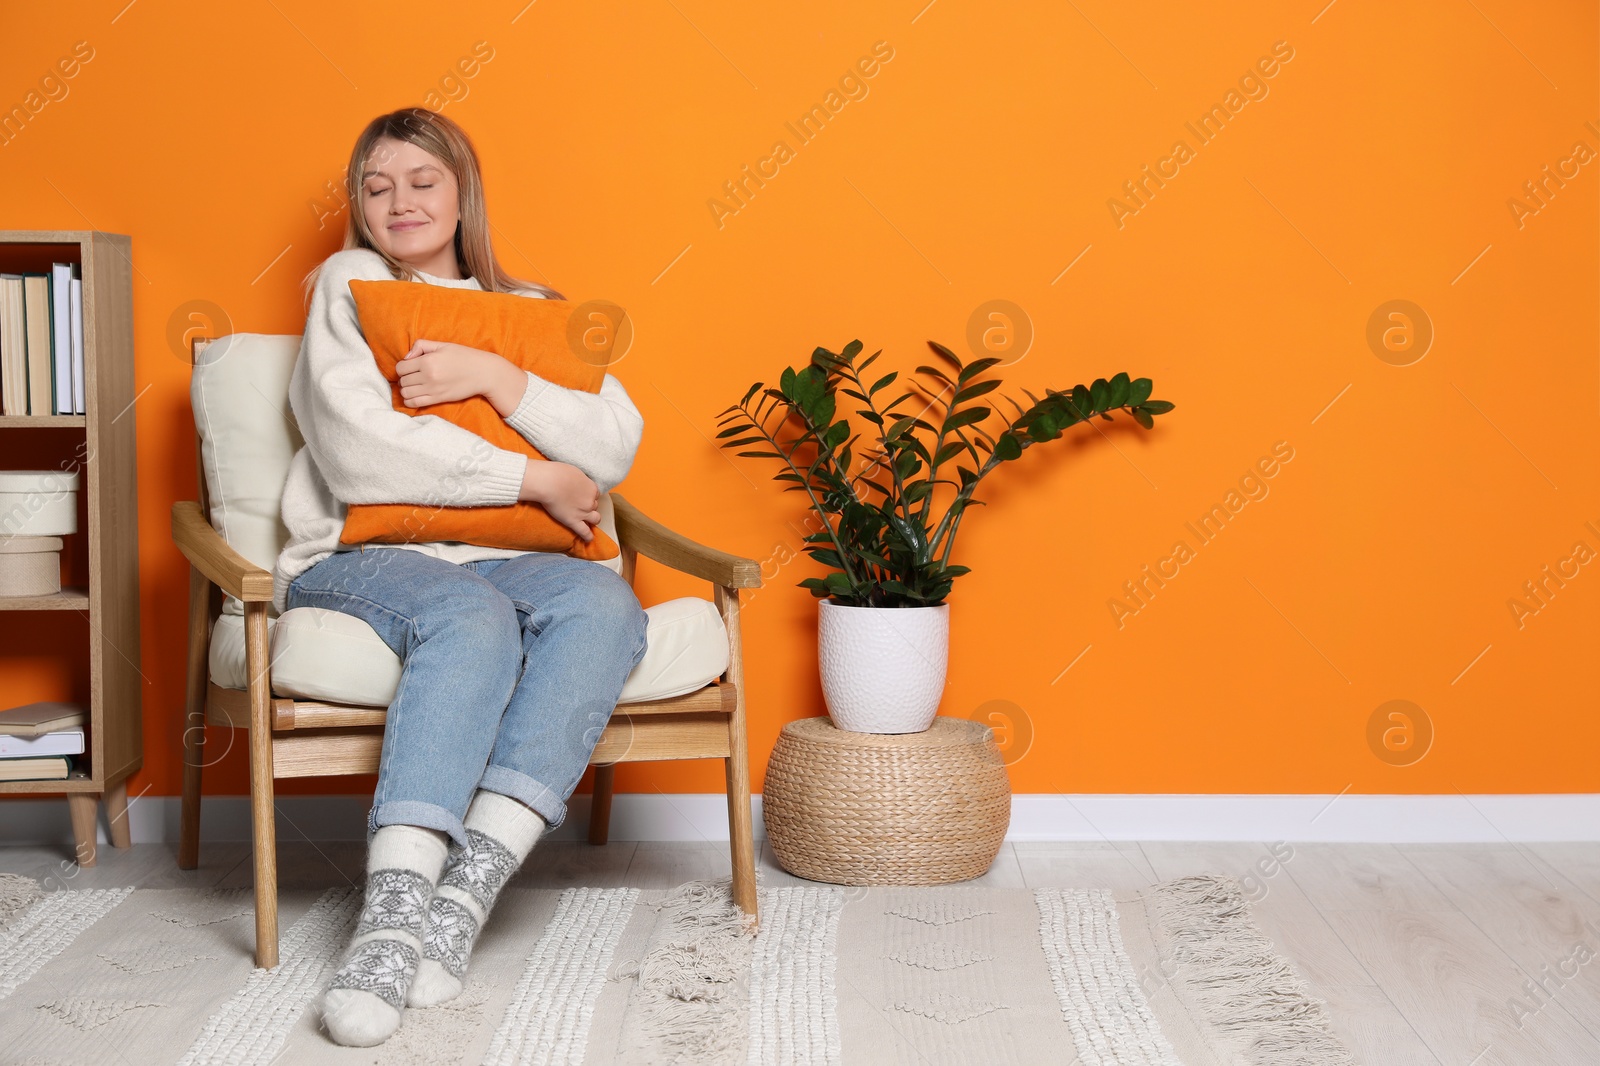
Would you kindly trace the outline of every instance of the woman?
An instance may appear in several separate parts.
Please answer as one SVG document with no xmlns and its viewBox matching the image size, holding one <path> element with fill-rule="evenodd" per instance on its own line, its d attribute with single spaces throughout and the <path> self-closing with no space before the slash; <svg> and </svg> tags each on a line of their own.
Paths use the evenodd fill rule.
<svg viewBox="0 0 1600 1066">
<path fill-rule="evenodd" d="M 491 353 L 421 338 L 398 365 L 401 396 L 409 408 L 481 395 L 548 460 L 504 450 L 438 416 L 400 413 L 361 332 L 348 281 L 396 279 L 560 299 L 560 293 L 507 276 L 492 254 L 478 162 L 466 135 L 449 119 L 416 107 L 376 118 L 359 136 L 347 168 L 350 209 L 345 246 L 313 271 L 310 311 L 290 387 L 290 404 L 305 444 L 292 460 L 281 511 L 290 536 L 275 568 L 275 607 L 321 607 L 362 617 L 399 656 L 404 666 L 387 718 L 370 830 L 366 898 L 354 937 L 322 1000 L 323 1021 L 335 1042 L 363 1047 L 383 1042 L 399 1027 L 404 1007 L 443 1002 L 460 992 L 471 948 L 500 890 L 546 829 L 558 826 L 627 677 L 646 651 L 646 616 L 629 585 L 608 566 L 562 554 L 490 548 L 450 540 L 355 546 L 337 543 L 349 503 L 491 506 L 533 500 L 587 541 L 600 519 L 599 499 L 628 473 L 642 433 L 642 418 L 617 380 L 607 373 L 599 394 L 561 388 Z"/>
</svg>

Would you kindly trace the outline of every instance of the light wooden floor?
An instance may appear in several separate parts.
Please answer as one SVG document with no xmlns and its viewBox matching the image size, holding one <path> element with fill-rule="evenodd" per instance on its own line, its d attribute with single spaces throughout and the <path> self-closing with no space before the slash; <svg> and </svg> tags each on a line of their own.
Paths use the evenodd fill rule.
<svg viewBox="0 0 1600 1066">
<path fill-rule="evenodd" d="M 1161 880 L 1203 872 L 1239 877 L 1250 891 L 1257 920 L 1329 1005 L 1340 1033 L 1368 1066 L 1597 1066 L 1600 1062 L 1600 844 L 1482 845 L 1279 845 L 1280 864 L 1265 845 L 1172 843 L 1007 843 L 988 873 L 967 885 L 1133 889 Z M 570 841 L 542 841 L 512 883 L 520 887 L 557 889 L 576 885 L 669 888 L 689 879 L 728 876 L 727 844 L 615 841 L 601 848 Z M 0 846 L 0 871 L 61 880 L 57 887 L 244 887 L 252 884 L 247 843 L 205 844 L 198 871 L 177 870 L 175 846 L 148 844 L 120 852 L 105 845 L 93 869 L 73 869 L 67 849 Z M 361 883 L 364 842 L 311 844 L 305 841 L 280 843 L 280 879 L 283 886 L 314 887 Z M 812 884 L 781 871 L 768 844 L 761 853 L 764 885 Z"/>
</svg>

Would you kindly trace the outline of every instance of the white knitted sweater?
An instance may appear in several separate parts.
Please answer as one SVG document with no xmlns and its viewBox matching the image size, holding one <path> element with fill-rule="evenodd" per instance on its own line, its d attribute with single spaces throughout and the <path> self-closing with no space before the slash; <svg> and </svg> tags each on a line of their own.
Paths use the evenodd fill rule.
<svg viewBox="0 0 1600 1066">
<path fill-rule="evenodd" d="M 348 283 L 352 279 L 393 280 L 383 259 L 370 249 L 348 249 L 329 257 L 318 276 L 289 391 L 290 405 L 304 444 L 292 459 L 282 497 L 282 518 L 289 536 L 274 568 L 274 609 L 284 612 L 288 586 L 297 575 L 335 551 L 357 549 L 338 542 L 350 503 L 404 503 L 456 506 L 507 505 L 516 502 L 529 458 L 494 446 L 478 435 L 432 414 L 410 415 L 392 408 L 391 389 L 365 340 Z M 624 480 L 642 437 L 643 419 L 619 381 L 608 373 L 598 394 L 566 389 L 527 371 L 526 391 L 506 421 L 547 458 L 578 466 L 605 493 Z M 525 552 L 450 541 L 395 544 L 455 563 L 518 556 Z M 423 274 L 426 283 L 481 290 L 476 278 L 454 280 Z"/>
</svg>

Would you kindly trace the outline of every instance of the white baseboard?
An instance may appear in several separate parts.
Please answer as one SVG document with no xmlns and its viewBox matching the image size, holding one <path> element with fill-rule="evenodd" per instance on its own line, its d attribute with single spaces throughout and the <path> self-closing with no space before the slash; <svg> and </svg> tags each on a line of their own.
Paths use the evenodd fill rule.
<svg viewBox="0 0 1600 1066">
<path fill-rule="evenodd" d="M 1539 842 L 1600 840 L 1600 794 L 1478 795 L 1082 795 L 1015 794 L 1006 840 L 1015 842 L 1152 841 L 1431 842 Z M 613 800 L 610 837 L 615 840 L 682 841 L 727 841 L 727 802 L 722 794 L 667 794 L 617 793 Z M 368 796 L 280 796 L 276 804 L 278 837 L 283 840 L 364 840 Z M 72 844 L 65 798 L 41 799 L 6 799 L 0 806 L 0 844 Z M 176 842 L 178 835 L 180 798 L 146 796 L 130 801 L 128 816 L 134 843 Z M 247 796 L 206 797 L 202 814 L 202 840 L 239 841 L 251 839 Z M 586 833 L 590 797 L 575 794 L 566 820 L 549 839 L 582 839 Z M 760 794 L 753 795 L 754 837 L 765 838 Z M 105 814 L 101 809 L 99 840 L 107 840 Z"/>
</svg>

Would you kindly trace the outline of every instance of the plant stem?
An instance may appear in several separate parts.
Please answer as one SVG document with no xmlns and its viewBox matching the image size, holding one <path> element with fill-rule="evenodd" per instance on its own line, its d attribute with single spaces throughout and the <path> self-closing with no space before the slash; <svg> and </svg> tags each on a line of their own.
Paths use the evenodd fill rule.
<svg viewBox="0 0 1600 1066">
<path fill-rule="evenodd" d="M 774 435 L 768 432 L 764 424 L 751 415 L 747 408 L 741 406 L 752 423 L 769 443 L 773 446 L 789 468 L 798 477 L 802 477 L 802 482 L 814 509 L 821 518 L 838 554 L 842 568 L 854 589 L 859 583 L 849 563 L 849 556 L 832 524 L 828 518 L 828 514 L 815 495 L 810 482 L 809 471 L 804 477 Z M 791 410 L 796 408 L 787 399 L 782 404 Z"/>
</svg>

